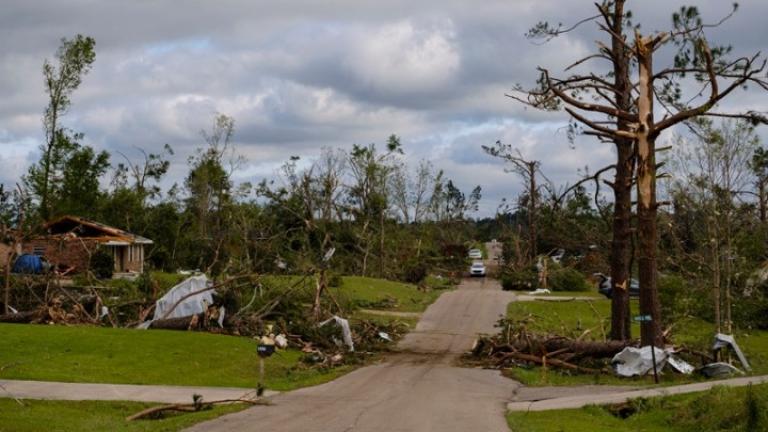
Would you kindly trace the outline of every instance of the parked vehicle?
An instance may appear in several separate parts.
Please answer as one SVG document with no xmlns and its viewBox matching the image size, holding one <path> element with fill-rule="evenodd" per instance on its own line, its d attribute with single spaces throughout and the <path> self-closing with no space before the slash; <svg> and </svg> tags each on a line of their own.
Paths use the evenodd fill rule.
<svg viewBox="0 0 768 432">
<path fill-rule="evenodd" d="M 605 275 L 601 273 L 596 273 L 593 275 L 599 278 L 598 287 L 598 292 L 602 294 L 608 298 L 608 299 L 612 298 L 613 285 L 611 281 L 611 277 Z M 630 280 L 629 293 L 630 297 L 639 297 L 639 281 L 634 278 Z"/>
<path fill-rule="evenodd" d="M 470 276 L 475 276 L 482 277 L 486 276 L 486 268 L 483 262 L 481 261 L 477 261 L 473 262 L 470 268 Z"/>
<path fill-rule="evenodd" d="M 478 249 L 470 249 L 468 252 L 468 257 L 472 259 L 481 259 L 483 258 L 482 253 L 482 251 Z"/>
</svg>

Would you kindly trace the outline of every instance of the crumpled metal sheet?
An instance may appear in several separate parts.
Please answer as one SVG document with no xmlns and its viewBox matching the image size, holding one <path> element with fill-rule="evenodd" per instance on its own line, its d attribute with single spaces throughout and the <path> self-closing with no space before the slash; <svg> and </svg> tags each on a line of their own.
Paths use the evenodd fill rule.
<svg viewBox="0 0 768 432">
<path fill-rule="evenodd" d="M 615 373 L 620 376 L 628 377 L 644 375 L 653 370 L 653 362 L 651 350 L 651 346 L 645 346 L 641 348 L 627 347 L 613 357 L 612 363 Z M 669 356 L 668 351 L 654 347 L 657 370 L 662 370 Z"/>
<path fill-rule="evenodd" d="M 318 326 L 321 327 L 333 321 L 334 321 L 341 327 L 342 331 L 342 335 L 344 343 L 348 347 L 350 352 L 354 352 L 354 346 L 352 338 L 352 334 L 348 320 L 335 315 L 333 317 L 325 321 L 321 322 Z"/>
<path fill-rule="evenodd" d="M 743 353 L 732 335 L 728 335 L 717 333 L 715 336 L 715 341 L 713 345 L 713 350 L 718 351 L 725 347 L 730 347 L 734 352 L 737 356 L 742 365 L 746 371 L 751 371 L 751 368 Z"/>
</svg>

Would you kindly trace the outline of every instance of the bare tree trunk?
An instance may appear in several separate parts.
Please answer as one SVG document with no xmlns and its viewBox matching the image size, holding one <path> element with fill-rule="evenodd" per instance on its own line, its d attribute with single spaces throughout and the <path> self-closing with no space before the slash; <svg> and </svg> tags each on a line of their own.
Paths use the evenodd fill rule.
<svg viewBox="0 0 768 432">
<path fill-rule="evenodd" d="M 631 339 L 629 302 L 631 229 L 631 195 L 632 179 L 634 168 L 634 155 L 632 142 L 628 140 L 617 146 L 619 163 L 617 164 L 615 180 L 613 185 L 615 198 L 613 226 L 613 237 L 611 245 L 610 266 L 611 279 L 613 286 L 611 303 L 611 328 L 610 339 L 623 341 Z"/>
<path fill-rule="evenodd" d="M 732 334 L 732 305 L 731 290 L 732 268 L 732 261 L 733 257 L 731 241 L 731 231 L 730 227 L 732 222 L 730 218 L 731 211 L 730 208 L 730 204 L 728 204 L 729 208 L 726 212 L 727 212 L 725 227 L 726 237 L 726 250 L 724 255 L 724 268 L 725 272 L 724 283 L 724 289 L 725 299 L 724 303 L 725 309 L 725 330 L 728 334 Z"/>
<path fill-rule="evenodd" d="M 529 204 L 528 213 L 529 235 L 529 257 L 531 262 L 535 262 L 537 255 L 537 226 L 536 203 L 536 180 L 535 176 L 536 170 L 536 161 L 527 162 L 529 173 Z"/>
<path fill-rule="evenodd" d="M 15 250 L 8 254 L 7 259 L 4 276 L 4 309 L 3 313 L 7 315 L 10 313 L 10 287 L 11 289 L 10 278 L 11 269 L 16 253 L 15 255 Z"/>
<path fill-rule="evenodd" d="M 652 64 L 653 42 L 651 38 L 638 37 L 636 43 L 639 77 L 638 113 L 639 123 L 637 134 L 637 202 L 639 247 L 640 314 L 649 316 L 651 320 L 643 322 L 641 328 L 641 346 L 652 345 L 660 346 L 662 342 L 660 306 L 657 289 L 657 262 L 656 257 L 657 235 L 656 218 L 657 214 L 656 185 L 655 137 L 650 134 L 653 123 L 653 101 L 654 97 L 652 80 L 653 70 Z"/>
<path fill-rule="evenodd" d="M 610 273 L 613 286 L 611 303 L 611 339 L 622 341 L 631 339 L 629 300 L 629 289 L 631 273 L 630 262 L 632 180 L 634 173 L 634 142 L 626 138 L 618 138 L 613 140 L 617 150 L 617 161 L 613 186 L 614 203 L 613 235 L 610 256 Z M 624 41 L 619 38 L 623 34 L 624 0 L 617 0 L 614 5 L 612 28 L 612 51 L 615 85 L 615 101 L 619 108 L 630 111 L 632 104 L 631 84 L 629 74 L 629 60 Z M 619 117 L 616 129 L 630 131 L 630 126 L 625 119 Z"/>
<path fill-rule="evenodd" d="M 325 290 L 327 285 L 326 278 L 326 269 L 321 269 L 317 275 L 316 284 L 316 288 L 312 311 L 315 321 L 319 321 L 321 316 L 321 299 L 322 295 Z"/>
<path fill-rule="evenodd" d="M 384 222 L 385 220 L 384 213 L 382 210 L 380 217 L 380 233 L 379 256 L 379 278 L 384 278 L 384 252 L 385 254 L 384 247 Z"/>
<path fill-rule="evenodd" d="M 761 223 L 765 224 L 766 220 L 766 196 L 765 185 L 766 187 L 765 181 L 759 180 L 758 183 L 758 191 L 759 197 L 758 195 L 759 207 L 759 216 Z"/>
<path fill-rule="evenodd" d="M 713 281 L 713 301 L 714 311 L 715 329 L 718 334 L 722 331 L 721 296 L 721 274 L 719 238 L 714 232 L 715 227 L 712 226 L 712 221 L 708 222 L 709 228 L 708 233 L 710 239 L 715 239 L 712 249 Z"/>
</svg>

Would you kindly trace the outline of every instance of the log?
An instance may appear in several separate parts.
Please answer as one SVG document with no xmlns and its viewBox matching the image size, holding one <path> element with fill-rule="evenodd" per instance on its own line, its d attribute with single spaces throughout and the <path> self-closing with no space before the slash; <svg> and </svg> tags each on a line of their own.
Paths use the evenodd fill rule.
<svg viewBox="0 0 768 432">
<path fill-rule="evenodd" d="M 612 357 L 628 346 L 633 344 L 623 341 L 607 341 L 603 342 L 593 341 L 583 341 L 564 338 L 559 337 L 546 339 L 534 337 L 531 337 L 526 340 L 521 340 L 515 341 L 512 345 L 514 351 L 523 352 L 528 352 L 532 354 L 544 354 L 556 352 L 570 352 L 574 353 L 579 357 L 604 358 Z"/>
<path fill-rule="evenodd" d="M 228 399 L 209 402 L 202 402 L 183 404 L 174 404 L 151 407 L 140 412 L 132 415 L 126 418 L 127 421 L 132 421 L 144 418 L 155 418 L 160 414 L 167 411 L 186 412 L 195 412 L 209 409 L 214 405 L 222 404 L 243 403 L 251 405 L 270 405 L 270 400 L 260 399 L 253 400 L 240 398 L 242 399 Z"/>
<path fill-rule="evenodd" d="M 39 317 L 39 311 L 22 311 L 24 312 L 13 313 L 0 315 L 0 322 L 7 323 L 29 323 Z"/>
<path fill-rule="evenodd" d="M 583 367 L 553 358 L 546 358 L 546 365 L 573 370 L 575 370 L 583 373 L 596 374 L 602 373 L 602 371 L 597 369 Z M 533 355 L 515 352 L 505 353 L 502 363 L 505 358 L 512 358 L 542 365 L 544 364 L 544 358 Z"/>
<path fill-rule="evenodd" d="M 148 328 L 153 329 L 180 330 L 187 330 L 200 328 L 200 324 L 205 320 L 205 313 L 198 314 L 184 317 L 160 319 L 153 321 Z"/>
<path fill-rule="evenodd" d="M 153 321 L 148 328 L 153 329 L 178 330 L 192 330 L 205 329 L 209 328 L 208 321 L 209 317 L 205 312 L 184 317 L 160 319 Z M 228 314 L 224 320 L 224 328 L 231 326 L 233 322 Z M 210 328 L 219 328 L 217 323 L 212 321 Z"/>
</svg>

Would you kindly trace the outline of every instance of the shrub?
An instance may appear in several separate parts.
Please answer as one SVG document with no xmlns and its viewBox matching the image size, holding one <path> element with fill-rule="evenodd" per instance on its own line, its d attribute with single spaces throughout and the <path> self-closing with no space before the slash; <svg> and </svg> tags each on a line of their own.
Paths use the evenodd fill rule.
<svg viewBox="0 0 768 432">
<path fill-rule="evenodd" d="M 334 272 L 330 272 L 327 277 L 327 283 L 329 287 L 337 288 L 342 286 L 343 284 L 343 279 L 341 275 L 341 274 Z"/>
<path fill-rule="evenodd" d="M 89 268 L 96 278 L 101 279 L 108 279 L 112 277 L 114 270 L 114 260 L 111 254 L 105 249 L 99 248 L 91 255 L 90 260 Z"/>
<path fill-rule="evenodd" d="M 549 288 L 554 291 L 587 291 L 591 288 L 583 274 L 573 268 L 565 267 L 566 268 L 559 269 L 550 273 L 549 280 Z"/>
<path fill-rule="evenodd" d="M 422 282 L 427 276 L 428 272 L 428 267 L 423 263 L 418 262 L 416 263 L 412 263 L 406 264 L 403 272 L 402 277 L 403 281 L 414 284 L 418 284 Z"/>
<path fill-rule="evenodd" d="M 512 271 L 508 271 L 503 273 L 500 279 L 503 290 L 514 290 L 518 291 L 531 290 L 538 288 L 538 275 L 536 271 L 528 269 L 530 270 Z"/>
<path fill-rule="evenodd" d="M 663 275 L 658 278 L 658 287 L 659 299 L 661 306 L 663 316 L 671 318 L 687 314 L 690 308 L 690 304 L 692 299 L 687 296 L 686 284 L 684 279 L 677 275 Z"/>
</svg>

